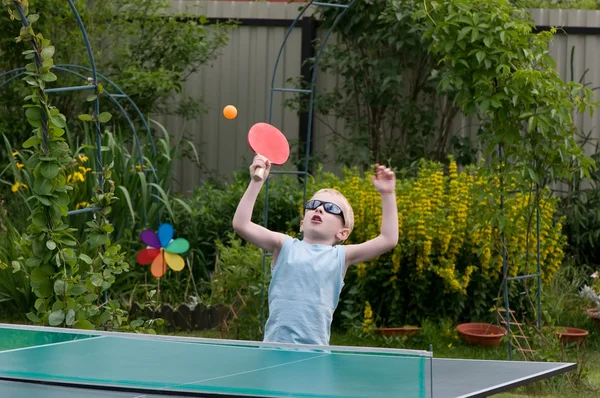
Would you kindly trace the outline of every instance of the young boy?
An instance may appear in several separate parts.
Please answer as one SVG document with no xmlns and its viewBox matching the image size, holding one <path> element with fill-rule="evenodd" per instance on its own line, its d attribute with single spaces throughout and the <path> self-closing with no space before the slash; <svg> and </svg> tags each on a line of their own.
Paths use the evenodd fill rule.
<svg viewBox="0 0 600 398">
<path fill-rule="evenodd" d="M 349 203 L 341 193 L 332 189 L 319 190 L 306 204 L 300 230 L 303 234 L 303 239 L 299 240 L 281 233 L 271 231 L 251 221 L 254 204 L 271 167 L 269 160 L 257 155 L 250 167 L 251 176 L 257 167 L 264 168 L 264 177 L 260 182 L 252 179 L 236 210 L 233 220 L 233 228 L 242 238 L 272 254 L 272 277 L 268 293 L 269 303 L 269 316 L 265 327 L 264 342 L 321 345 L 329 345 L 331 322 L 344 283 L 343 278 L 349 266 L 372 259 L 392 249 L 398 243 L 398 218 L 395 191 L 395 173 L 388 168 L 377 164 L 375 176 L 371 177 L 375 188 L 380 192 L 382 201 L 382 220 L 380 236 L 361 244 L 341 245 L 348 237 L 354 225 L 353 211 Z"/>
</svg>

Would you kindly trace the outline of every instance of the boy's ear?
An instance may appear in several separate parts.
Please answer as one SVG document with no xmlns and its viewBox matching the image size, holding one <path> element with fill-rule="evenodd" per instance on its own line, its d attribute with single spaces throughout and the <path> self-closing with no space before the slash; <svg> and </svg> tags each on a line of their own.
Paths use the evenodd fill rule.
<svg viewBox="0 0 600 398">
<path fill-rule="evenodd" d="M 343 229 L 339 231 L 336 235 L 337 239 L 341 242 L 345 241 L 349 236 L 350 232 L 351 231 L 347 228 L 343 228 Z"/>
<path fill-rule="evenodd" d="M 303 232 L 303 220 L 300 220 L 300 227 L 299 231 L 302 232 Z"/>
</svg>

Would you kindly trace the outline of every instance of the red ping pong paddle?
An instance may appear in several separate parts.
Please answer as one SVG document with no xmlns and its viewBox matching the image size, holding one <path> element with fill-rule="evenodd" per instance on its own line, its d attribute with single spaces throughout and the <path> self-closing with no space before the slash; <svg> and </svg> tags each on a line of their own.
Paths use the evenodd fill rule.
<svg viewBox="0 0 600 398">
<path fill-rule="evenodd" d="M 255 153 L 268 159 L 272 164 L 281 165 L 285 163 L 289 158 L 290 150 L 289 144 L 282 132 L 273 126 L 267 123 L 255 123 L 248 132 L 248 145 Z M 257 168 L 254 173 L 253 178 L 258 181 L 263 179 L 264 173 L 264 168 Z"/>
</svg>

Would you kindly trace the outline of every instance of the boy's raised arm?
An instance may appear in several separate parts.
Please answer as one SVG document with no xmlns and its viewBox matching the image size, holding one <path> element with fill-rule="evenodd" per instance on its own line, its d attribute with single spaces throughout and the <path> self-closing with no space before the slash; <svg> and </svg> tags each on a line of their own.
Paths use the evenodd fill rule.
<svg viewBox="0 0 600 398">
<path fill-rule="evenodd" d="M 258 167 L 262 167 L 265 169 L 264 178 L 260 181 L 256 181 L 252 179 L 243 196 L 239 203 L 233 218 L 232 224 L 234 231 L 247 241 L 269 252 L 277 252 L 283 244 L 285 238 L 284 234 L 272 231 L 251 221 L 254 206 L 258 195 L 270 171 L 270 163 L 265 159 L 257 155 L 250 167 L 250 175 L 254 175 L 254 170 Z"/>
<path fill-rule="evenodd" d="M 375 238 L 360 244 L 346 245 L 346 268 L 353 264 L 359 263 L 370 260 L 392 249 L 397 245 L 399 236 L 398 229 L 398 216 L 396 200 L 396 184 L 394 171 L 377 164 L 376 175 L 372 178 L 376 189 L 381 193 L 382 207 L 382 220 L 380 234 Z"/>
</svg>

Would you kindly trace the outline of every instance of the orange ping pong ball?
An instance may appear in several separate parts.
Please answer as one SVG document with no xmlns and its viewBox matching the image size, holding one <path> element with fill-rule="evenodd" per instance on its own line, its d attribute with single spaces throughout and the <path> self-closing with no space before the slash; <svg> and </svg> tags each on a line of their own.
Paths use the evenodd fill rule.
<svg viewBox="0 0 600 398">
<path fill-rule="evenodd" d="M 224 107 L 223 111 L 223 115 L 228 119 L 234 119 L 237 115 L 237 109 L 232 105 L 228 105 Z"/>
</svg>

